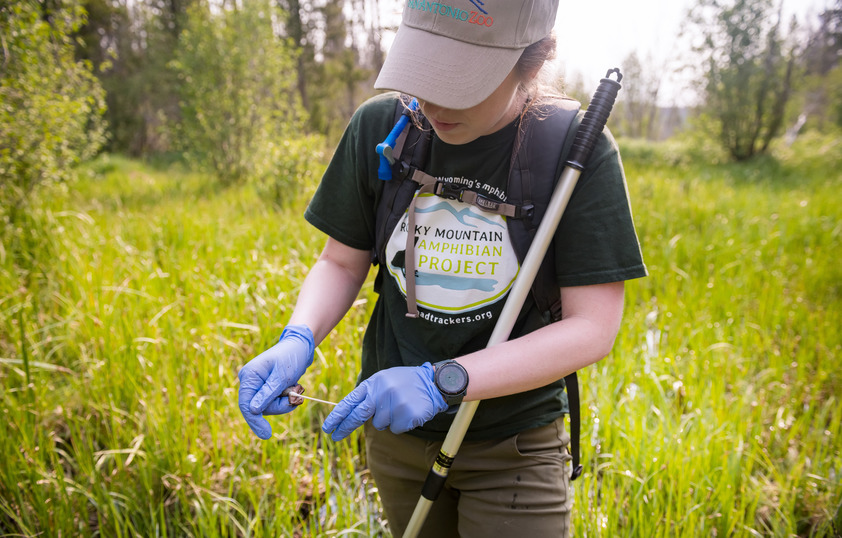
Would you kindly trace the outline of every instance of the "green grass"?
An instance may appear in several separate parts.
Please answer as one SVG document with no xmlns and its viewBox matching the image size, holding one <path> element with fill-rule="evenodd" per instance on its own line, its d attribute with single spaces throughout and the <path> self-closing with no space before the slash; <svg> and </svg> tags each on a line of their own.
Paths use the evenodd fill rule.
<svg viewBox="0 0 842 538">
<path fill-rule="evenodd" d="M 300 216 L 314 185 L 297 189 L 283 209 L 274 209 L 249 186 L 221 190 L 178 167 L 153 167 L 115 157 L 103 157 L 90 167 L 91 174 L 70 191 L 46 191 L 18 228 L 4 230 L 0 262 L 0 408 L 5 431 L 0 436 L 0 535 L 101 536 L 364 536 L 388 534 L 358 435 L 335 444 L 318 433 L 326 408 L 310 402 L 293 414 L 272 420 L 275 439 L 263 443 L 249 432 L 236 406 L 237 369 L 277 338 L 290 314 L 299 286 L 325 241 Z M 623 148 L 635 216 L 650 276 L 627 284 L 626 318 L 611 356 L 582 372 L 584 476 L 575 483 L 575 533 L 579 536 L 832 536 L 831 523 L 842 500 L 842 378 L 837 360 L 842 354 L 839 254 L 842 250 L 842 148 L 837 140 L 814 139 L 749 164 L 704 165 L 681 148 L 627 142 Z M 351 388 L 358 368 L 360 339 L 375 296 L 368 284 L 351 312 L 321 346 L 304 382 L 310 395 L 337 400 Z"/>
</svg>

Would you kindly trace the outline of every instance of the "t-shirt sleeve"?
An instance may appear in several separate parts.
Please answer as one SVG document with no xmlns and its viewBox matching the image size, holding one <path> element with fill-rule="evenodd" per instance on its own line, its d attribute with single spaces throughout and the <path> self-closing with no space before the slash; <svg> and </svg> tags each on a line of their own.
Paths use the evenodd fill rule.
<svg viewBox="0 0 842 538">
<path fill-rule="evenodd" d="M 625 176 L 617 146 L 607 130 L 598 140 L 590 159 L 575 188 L 565 211 L 554 239 L 557 280 L 560 287 L 598 284 L 627 280 L 642 277 L 647 274 L 634 224 Z"/>
<path fill-rule="evenodd" d="M 388 102 L 382 98 L 374 98 L 364 104 L 356 111 L 342 137 L 315 193 L 304 214 L 306 220 L 324 233 L 350 247 L 365 250 L 373 248 L 375 243 L 375 219 L 377 198 L 379 194 L 376 190 L 376 168 L 371 168 L 376 156 L 376 145 L 373 133 L 385 131 L 388 135 L 388 120 L 383 113 L 390 107 L 394 112 L 394 101 Z"/>
</svg>

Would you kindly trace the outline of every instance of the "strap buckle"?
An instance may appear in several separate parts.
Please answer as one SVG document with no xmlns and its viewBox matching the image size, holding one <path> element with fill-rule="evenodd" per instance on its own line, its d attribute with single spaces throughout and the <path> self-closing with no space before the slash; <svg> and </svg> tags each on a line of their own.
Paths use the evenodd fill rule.
<svg viewBox="0 0 842 538">
<path fill-rule="evenodd" d="M 465 190 L 465 187 L 461 185 L 455 185 L 452 183 L 437 182 L 434 191 L 435 195 L 448 199 L 462 201 L 462 197 Z"/>
<path fill-rule="evenodd" d="M 522 218 L 530 219 L 533 217 L 534 211 L 534 204 L 528 203 L 521 206 L 516 206 L 514 218 L 519 219 L 524 219 Z"/>
</svg>

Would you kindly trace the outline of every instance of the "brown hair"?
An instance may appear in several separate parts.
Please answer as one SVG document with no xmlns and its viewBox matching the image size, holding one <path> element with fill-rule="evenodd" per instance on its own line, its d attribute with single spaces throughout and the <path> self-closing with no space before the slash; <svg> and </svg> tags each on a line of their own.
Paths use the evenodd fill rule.
<svg viewBox="0 0 842 538">
<path fill-rule="evenodd" d="M 515 67 L 522 80 L 527 80 L 534 77 L 540 70 L 546 62 L 555 58 L 557 43 L 556 35 L 552 32 L 550 35 L 528 46 L 521 55 Z"/>
<path fill-rule="evenodd" d="M 528 122 L 534 120 L 541 121 L 553 109 L 552 104 L 566 97 L 548 80 L 549 72 L 545 68 L 548 62 L 555 58 L 557 46 L 557 41 L 554 31 L 544 38 L 530 45 L 524 50 L 515 67 L 521 80 L 519 90 L 526 95 L 526 103 L 521 112 L 518 131 L 514 144 L 513 155 L 518 151 Z"/>
</svg>

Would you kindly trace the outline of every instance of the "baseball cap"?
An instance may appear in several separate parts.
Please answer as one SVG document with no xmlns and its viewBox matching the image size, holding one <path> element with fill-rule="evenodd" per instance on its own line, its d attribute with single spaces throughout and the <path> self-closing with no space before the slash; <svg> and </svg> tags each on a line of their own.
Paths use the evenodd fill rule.
<svg viewBox="0 0 842 538">
<path fill-rule="evenodd" d="M 421 0 L 407 0 L 400 25 L 374 87 L 378 89 L 396 90 L 446 108 L 465 109 L 479 104 L 495 91 L 514 67 L 525 48 L 549 35 L 555 23 L 559 0 L 447 0 L 440 2 Z"/>
</svg>

